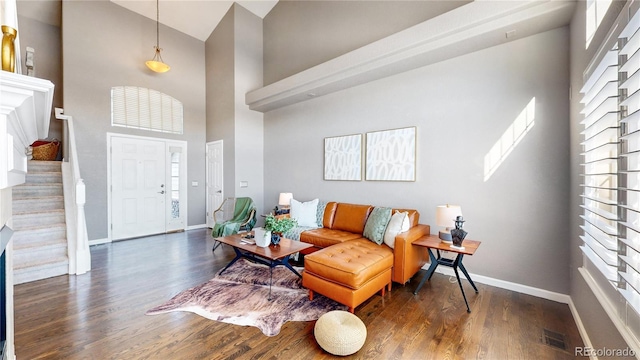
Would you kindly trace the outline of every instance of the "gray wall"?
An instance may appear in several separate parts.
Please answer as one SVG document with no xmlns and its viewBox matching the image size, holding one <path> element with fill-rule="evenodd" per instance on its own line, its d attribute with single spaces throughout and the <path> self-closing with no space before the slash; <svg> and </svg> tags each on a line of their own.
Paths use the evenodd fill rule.
<svg viewBox="0 0 640 360">
<path fill-rule="evenodd" d="M 211 102 L 207 104 L 207 141 L 224 140 L 224 197 L 252 197 L 259 213 L 263 213 L 263 114 L 249 109 L 245 102 L 245 94 L 249 91 L 261 87 L 263 75 L 262 70 L 262 20 L 238 4 L 234 4 L 206 42 L 207 64 L 207 99 Z M 240 182 L 246 182 L 249 186 L 241 187 Z"/>
<path fill-rule="evenodd" d="M 418 209 L 421 214 L 421 223 L 434 225 L 436 205 L 449 203 L 462 205 L 470 238 L 483 241 L 480 251 L 465 261 L 469 270 L 474 273 L 564 294 L 569 292 L 568 194 L 569 190 L 568 106 L 567 97 L 569 85 L 569 29 L 564 27 L 311 100 L 265 113 L 265 203 L 274 202 L 279 191 L 291 191 L 296 199 L 307 200 L 317 197 L 326 200 Z M 417 125 L 417 180 L 413 182 L 353 182 L 323 181 L 323 138 L 330 136 L 355 134 Z M 533 97 L 536 98 L 535 125 L 488 181 L 483 180 L 484 156 Z"/>
<path fill-rule="evenodd" d="M 256 203 L 258 214 L 264 213 L 263 197 L 264 193 L 264 170 L 263 153 L 264 145 L 263 114 L 249 109 L 245 102 L 245 93 L 263 86 L 263 43 L 262 20 L 258 17 L 239 5 L 235 4 L 235 90 L 236 156 L 235 160 L 236 166 L 236 195 L 251 197 Z M 240 180 L 247 183 L 248 187 L 240 187 Z"/>
<path fill-rule="evenodd" d="M 77 133 L 77 141 L 81 171 L 87 187 L 86 217 L 90 240 L 107 238 L 107 151 L 106 132 L 123 133 L 151 137 L 158 137 L 188 141 L 188 184 L 196 180 L 201 185 L 188 188 L 188 225 L 205 224 L 205 145 L 206 129 L 205 106 L 205 48 L 203 42 L 164 26 L 160 26 L 160 44 L 163 49 L 163 59 L 173 68 L 166 74 L 156 74 L 147 69 L 144 62 L 152 57 L 156 39 L 155 22 L 125 9 L 106 0 L 93 1 L 64 1 L 62 18 L 64 26 L 63 37 L 64 105 L 66 114 L 74 117 Z M 172 96 L 184 104 L 184 135 L 175 135 L 115 127 L 110 126 L 110 88 L 119 85 L 139 86 L 154 89 Z"/>
<path fill-rule="evenodd" d="M 280 1 L 264 18 L 264 51 L 265 85 L 272 83 L 356 49 L 463 5 L 470 1 L 399 1 Z"/>
<path fill-rule="evenodd" d="M 583 74 L 603 41 L 609 29 L 614 22 L 624 2 L 614 2 L 612 7 L 603 21 L 589 47 L 585 50 L 585 19 L 586 3 L 578 0 L 575 12 L 571 22 L 571 43 L 570 54 L 571 62 L 570 67 L 571 71 L 570 132 L 570 145 L 571 161 L 569 169 L 571 173 L 570 210 L 570 280 L 570 295 L 594 348 L 599 349 L 604 347 L 612 349 L 620 348 L 625 349 L 627 345 L 602 307 L 578 270 L 583 264 L 583 255 L 579 248 L 583 241 L 578 237 L 583 233 L 579 226 L 583 223 L 579 217 L 582 213 L 580 206 L 582 202 L 580 196 L 582 192 L 580 185 L 583 181 L 580 175 L 582 171 L 580 164 L 582 148 L 580 143 L 584 137 L 580 134 L 584 127 L 579 123 L 584 117 L 580 113 L 583 107 L 580 103 L 582 96 L 579 92 L 583 85 Z M 603 289 L 613 289 L 606 285 Z M 616 294 L 610 294 L 615 298 Z"/>
<path fill-rule="evenodd" d="M 206 53 L 206 96 L 207 100 L 206 107 L 206 142 L 223 140 L 224 197 L 235 197 L 235 110 L 235 87 L 234 15 L 236 6 L 232 6 L 212 33 L 205 43 Z"/>
<path fill-rule="evenodd" d="M 49 80 L 55 85 L 53 103 L 54 108 L 63 106 L 63 94 L 61 46 L 61 31 L 59 26 L 49 24 L 23 16 L 18 16 L 20 43 L 21 47 L 20 51 L 22 55 L 22 68 L 23 74 L 27 74 L 26 67 L 24 63 L 26 56 L 26 48 L 30 47 L 34 48 L 36 77 Z M 56 120 L 52 109 L 50 125 L 49 138 L 62 140 L 62 121 Z M 18 2 L 18 12 L 19 14 L 23 2 Z"/>
</svg>

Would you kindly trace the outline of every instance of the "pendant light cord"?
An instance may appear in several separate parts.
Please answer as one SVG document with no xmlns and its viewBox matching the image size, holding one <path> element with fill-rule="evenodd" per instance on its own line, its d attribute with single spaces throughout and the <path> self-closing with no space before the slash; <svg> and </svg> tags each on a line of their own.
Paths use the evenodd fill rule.
<svg viewBox="0 0 640 360">
<path fill-rule="evenodd" d="M 156 49 L 159 50 L 159 0 L 155 0 L 157 1 L 157 22 L 156 20 L 157 40 Z"/>
<path fill-rule="evenodd" d="M 161 49 L 159 46 L 159 0 L 156 0 L 156 46 L 154 46 L 155 50 L 153 58 L 145 63 L 148 68 L 155 72 L 162 73 L 166 72 L 170 70 L 170 66 L 164 63 L 161 54 Z"/>
</svg>

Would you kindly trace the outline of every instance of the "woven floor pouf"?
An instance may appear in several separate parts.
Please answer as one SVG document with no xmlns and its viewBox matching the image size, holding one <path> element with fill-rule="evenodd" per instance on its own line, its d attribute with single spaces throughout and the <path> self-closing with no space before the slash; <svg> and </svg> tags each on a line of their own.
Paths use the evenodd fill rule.
<svg viewBox="0 0 640 360">
<path fill-rule="evenodd" d="M 346 356 L 354 353 L 361 349 L 365 342 L 367 334 L 366 328 L 363 322 L 355 315 L 349 312 L 336 310 L 322 315 L 315 324 L 314 333 L 317 343 L 326 351 L 334 355 Z"/>
</svg>

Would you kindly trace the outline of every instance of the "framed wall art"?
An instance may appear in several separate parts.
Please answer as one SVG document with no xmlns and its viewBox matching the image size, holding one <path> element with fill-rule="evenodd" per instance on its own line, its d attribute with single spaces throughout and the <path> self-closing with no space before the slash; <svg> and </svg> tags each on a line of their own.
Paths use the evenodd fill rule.
<svg viewBox="0 0 640 360">
<path fill-rule="evenodd" d="M 332 137 L 328 137 L 324 139 L 324 180 L 362 181 L 362 134 L 356 135 L 351 135 Z"/>
<path fill-rule="evenodd" d="M 416 181 L 416 127 L 405 128 L 371 132 L 366 133 L 366 161 L 365 180 L 380 181 Z"/>
</svg>

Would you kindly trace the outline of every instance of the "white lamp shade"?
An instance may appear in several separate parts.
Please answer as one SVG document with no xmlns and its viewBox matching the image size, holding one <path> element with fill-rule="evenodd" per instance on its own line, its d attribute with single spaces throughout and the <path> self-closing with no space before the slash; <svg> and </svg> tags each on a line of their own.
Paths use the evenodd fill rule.
<svg viewBox="0 0 640 360">
<path fill-rule="evenodd" d="M 292 198 L 293 197 L 292 193 L 281 193 L 280 192 L 279 197 L 278 205 L 283 206 L 289 206 Z"/>
<path fill-rule="evenodd" d="M 455 227 L 455 220 L 457 216 L 462 216 L 461 207 L 457 205 L 439 205 L 436 209 L 436 225 L 441 227 L 450 228 Z"/>
</svg>

